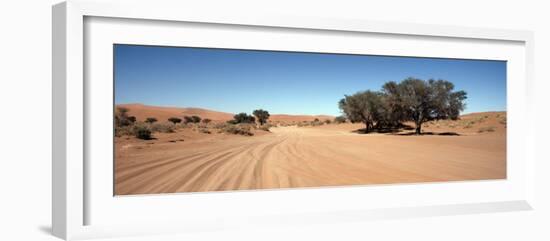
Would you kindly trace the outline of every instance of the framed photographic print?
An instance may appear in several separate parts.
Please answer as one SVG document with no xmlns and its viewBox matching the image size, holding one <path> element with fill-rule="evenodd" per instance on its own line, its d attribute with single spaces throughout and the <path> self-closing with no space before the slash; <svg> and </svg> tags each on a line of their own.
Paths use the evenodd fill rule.
<svg viewBox="0 0 550 241">
<path fill-rule="evenodd" d="M 71 239 L 210 230 L 232 227 L 288 225 L 294 222 L 316 223 L 520 210 L 531 210 L 534 158 L 530 150 L 534 141 L 532 132 L 521 127 L 528 125 L 532 63 L 532 33 L 525 31 L 484 29 L 413 24 L 263 15 L 237 16 L 212 16 L 173 2 L 140 3 L 69 1 L 53 7 L 54 146 L 53 151 L 53 228 L 55 236 Z"/>
</svg>

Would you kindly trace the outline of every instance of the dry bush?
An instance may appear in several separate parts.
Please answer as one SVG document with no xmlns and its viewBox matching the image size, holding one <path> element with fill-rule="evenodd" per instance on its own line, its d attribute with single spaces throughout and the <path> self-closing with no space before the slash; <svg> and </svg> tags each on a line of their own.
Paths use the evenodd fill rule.
<svg viewBox="0 0 550 241">
<path fill-rule="evenodd" d="M 310 122 L 310 125 L 313 126 L 318 126 L 323 125 L 323 122 L 319 121 L 318 120 L 317 118 L 315 121 Z"/>
<path fill-rule="evenodd" d="M 495 127 L 491 126 L 487 127 L 483 127 L 478 130 L 478 133 L 490 132 L 494 132 L 495 131 Z"/>
<path fill-rule="evenodd" d="M 230 125 L 233 125 L 228 123 L 222 122 L 224 123 L 215 123 L 213 126 L 214 129 L 223 129 Z"/>
<path fill-rule="evenodd" d="M 255 134 L 252 132 L 252 128 L 253 129 L 251 125 L 243 124 L 228 124 L 219 130 L 220 133 L 227 133 L 231 134 L 248 136 L 252 136 Z"/>
<path fill-rule="evenodd" d="M 129 136 L 133 135 L 133 127 L 131 126 L 116 126 L 114 135 L 117 137 L 125 136 Z"/>
<path fill-rule="evenodd" d="M 211 134 L 211 131 L 207 128 L 198 128 L 198 132 L 206 134 Z"/>
<path fill-rule="evenodd" d="M 267 131 L 269 132 L 271 127 L 275 126 L 273 125 L 268 123 L 266 124 L 265 124 L 259 127 L 258 129 L 260 130 Z"/>
<path fill-rule="evenodd" d="M 142 123 L 136 123 L 133 127 L 133 135 L 138 138 L 141 139 L 146 140 L 150 140 L 152 137 L 152 133 L 151 129 L 148 124 Z"/>
<path fill-rule="evenodd" d="M 166 123 L 154 123 L 150 125 L 151 130 L 152 132 L 171 133 L 175 132 L 175 130 L 176 126 L 173 124 L 169 122 L 164 122 Z"/>
</svg>

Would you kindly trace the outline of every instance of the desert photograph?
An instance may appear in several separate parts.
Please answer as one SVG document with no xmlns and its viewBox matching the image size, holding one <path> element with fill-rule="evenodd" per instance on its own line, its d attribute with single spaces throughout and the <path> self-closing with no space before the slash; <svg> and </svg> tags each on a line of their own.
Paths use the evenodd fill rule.
<svg viewBox="0 0 550 241">
<path fill-rule="evenodd" d="M 114 101 L 113 105 L 114 195 L 154 194 L 349 186 L 360 185 L 422 183 L 506 179 L 506 61 L 295 52 L 114 44 Z"/>
</svg>

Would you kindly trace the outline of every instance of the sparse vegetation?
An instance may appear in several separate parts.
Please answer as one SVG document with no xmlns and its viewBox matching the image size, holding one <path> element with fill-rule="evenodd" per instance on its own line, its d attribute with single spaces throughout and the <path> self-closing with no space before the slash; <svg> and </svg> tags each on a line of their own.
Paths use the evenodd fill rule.
<svg viewBox="0 0 550 241">
<path fill-rule="evenodd" d="M 490 126 L 488 127 L 483 127 L 478 130 L 478 133 L 490 132 L 494 132 L 495 131 L 495 127 L 494 126 Z"/>
<path fill-rule="evenodd" d="M 189 123 L 193 123 L 193 118 L 190 116 L 184 116 L 184 121 L 182 122 L 186 124 Z"/>
<path fill-rule="evenodd" d="M 234 120 L 228 121 L 228 123 L 233 124 L 239 124 L 244 123 L 246 124 L 255 123 L 255 117 L 247 114 L 243 112 L 234 116 Z"/>
<path fill-rule="evenodd" d="M 256 118 L 260 124 L 260 125 L 264 125 L 266 123 L 270 116 L 269 112 L 265 110 L 261 109 L 258 109 L 253 111 L 253 114 Z"/>
<path fill-rule="evenodd" d="M 208 124 L 213 120 L 206 118 L 202 120 L 202 123 L 207 124 Z"/>
<path fill-rule="evenodd" d="M 152 139 L 152 132 L 148 125 L 147 125 L 140 123 L 133 126 L 133 133 L 135 137 L 140 138 L 138 139 L 148 140 Z"/>
<path fill-rule="evenodd" d="M 129 118 L 128 114 L 129 110 L 128 108 L 122 107 L 117 107 L 115 113 L 115 126 L 118 127 L 128 126 L 134 123 L 135 121 L 136 120 L 132 121 L 130 120 L 134 118 Z"/>
<path fill-rule="evenodd" d="M 191 117 L 191 118 L 194 124 L 195 123 L 200 123 L 201 121 L 201 117 L 194 115 L 192 116 Z"/>
<path fill-rule="evenodd" d="M 167 120 L 173 123 L 173 124 L 177 124 L 182 122 L 182 119 L 176 117 L 172 117 Z"/>
<path fill-rule="evenodd" d="M 236 125 L 232 124 L 228 124 L 221 129 L 220 132 L 232 134 L 248 136 L 252 136 L 255 134 L 251 131 L 252 127 L 250 125 L 244 124 L 238 124 Z"/>
<path fill-rule="evenodd" d="M 200 127 L 199 129 L 198 127 L 198 132 L 206 134 L 211 134 L 211 132 L 208 128 Z"/>
<path fill-rule="evenodd" d="M 167 122 L 169 123 L 156 123 L 150 124 L 150 128 L 152 132 L 171 133 L 175 132 L 175 126 L 173 123 Z"/>
<path fill-rule="evenodd" d="M 151 124 L 152 124 L 158 121 L 156 118 L 152 117 L 147 117 L 149 118 L 146 118 L 145 122 Z"/>
<path fill-rule="evenodd" d="M 264 125 L 259 127 L 258 129 L 261 130 L 269 132 L 271 127 L 272 127 L 274 126 L 270 124 L 266 124 Z"/>
<path fill-rule="evenodd" d="M 335 117 L 333 122 L 337 124 L 345 123 L 346 121 L 346 117 L 342 116 L 339 116 Z"/>
</svg>

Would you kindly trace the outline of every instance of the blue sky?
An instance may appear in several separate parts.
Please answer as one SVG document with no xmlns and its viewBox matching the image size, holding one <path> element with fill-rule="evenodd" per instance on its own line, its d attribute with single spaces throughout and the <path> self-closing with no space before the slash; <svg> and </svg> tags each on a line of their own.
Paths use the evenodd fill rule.
<svg viewBox="0 0 550 241">
<path fill-rule="evenodd" d="M 149 105 L 181 107 L 196 107 L 233 113 L 244 112 L 250 113 L 253 109 L 263 108 L 274 114 L 317 114 L 340 115 L 337 102 L 346 94 L 351 94 L 363 90 L 379 90 L 386 81 L 399 81 L 409 77 L 424 79 L 443 79 L 453 82 L 456 90 L 466 90 L 468 98 L 465 113 L 485 111 L 506 111 L 506 61 L 468 60 L 356 55 L 237 50 L 125 45 L 114 45 L 115 61 L 115 104 L 140 103 Z"/>
</svg>

